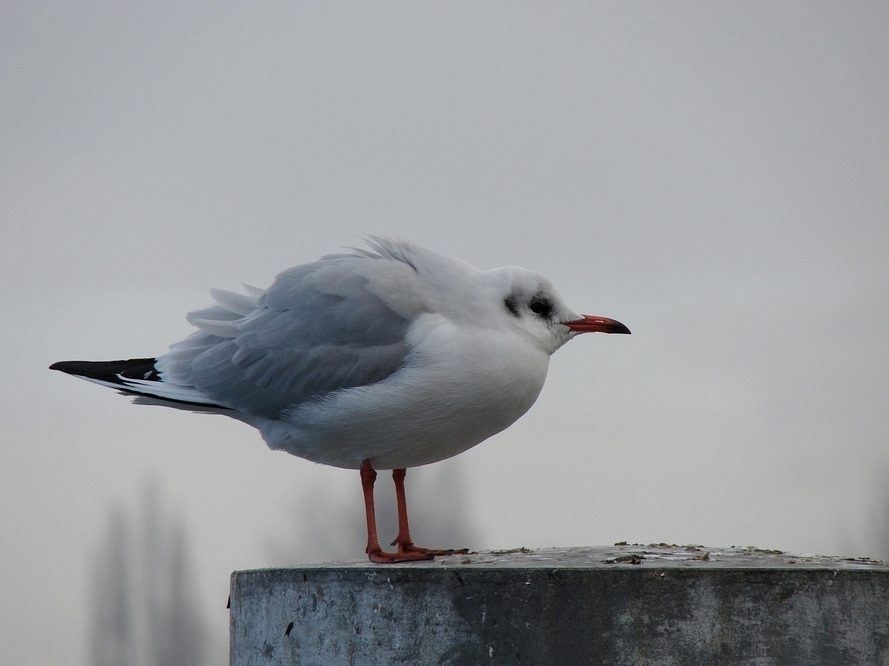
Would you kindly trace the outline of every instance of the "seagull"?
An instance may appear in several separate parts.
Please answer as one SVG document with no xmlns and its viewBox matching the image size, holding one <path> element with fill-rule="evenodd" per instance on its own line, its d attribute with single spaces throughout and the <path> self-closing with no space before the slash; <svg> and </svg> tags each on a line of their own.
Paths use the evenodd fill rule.
<svg viewBox="0 0 889 666">
<path fill-rule="evenodd" d="M 544 275 L 511 265 L 483 272 L 456 258 L 404 240 L 370 236 L 367 248 L 329 255 L 280 273 L 266 291 L 245 285 L 246 294 L 211 289 L 214 305 L 186 315 L 197 330 L 160 357 L 110 361 L 62 361 L 49 367 L 116 390 L 134 398 L 133 402 L 227 415 L 257 428 L 268 446 L 317 463 L 361 471 L 368 537 L 366 552 L 371 563 L 390 563 L 430 559 L 467 550 L 438 550 L 415 546 L 410 535 L 404 488 L 406 469 L 438 462 L 461 453 L 510 426 L 532 406 L 543 387 L 551 354 L 578 334 L 590 332 L 629 334 L 629 328 L 614 319 L 577 313 L 568 307 Z M 393 552 L 383 551 L 377 535 L 373 492 L 377 469 L 393 471 L 399 529 Z"/>
</svg>

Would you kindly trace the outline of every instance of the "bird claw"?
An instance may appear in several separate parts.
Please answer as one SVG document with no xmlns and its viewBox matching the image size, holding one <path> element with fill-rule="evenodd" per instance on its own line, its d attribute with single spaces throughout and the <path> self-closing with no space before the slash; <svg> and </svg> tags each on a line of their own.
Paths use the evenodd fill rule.
<svg viewBox="0 0 889 666">
<path fill-rule="evenodd" d="M 459 549 L 434 549 L 419 547 L 410 542 L 406 543 L 400 543 L 396 539 L 391 545 L 398 545 L 398 553 L 418 553 L 427 554 L 433 556 L 443 556 L 450 555 L 465 554 L 469 552 L 468 548 Z"/>
<path fill-rule="evenodd" d="M 468 553 L 469 549 L 465 548 L 461 549 L 433 549 L 412 546 L 409 548 L 398 552 L 417 553 L 427 554 L 431 556 L 444 556 L 464 554 Z"/>
<path fill-rule="evenodd" d="M 412 543 L 403 544 L 392 542 L 399 547 L 396 552 L 389 552 L 378 549 L 372 550 L 367 552 L 368 557 L 371 562 L 384 564 L 417 561 L 426 561 L 431 560 L 438 556 L 465 554 L 469 552 L 467 548 L 461 549 L 432 549 L 416 546 Z"/>
<path fill-rule="evenodd" d="M 386 564 L 391 563 L 397 563 L 415 561 L 426 561 L 434 559 L 434 554 L 430 553 L 409 551 L 403 551 L 400 547 L 397 552 L 386 552 L 381 549 L 368 552 L 367 554 L 369 559 L 372 563 Z"/>
</svg>

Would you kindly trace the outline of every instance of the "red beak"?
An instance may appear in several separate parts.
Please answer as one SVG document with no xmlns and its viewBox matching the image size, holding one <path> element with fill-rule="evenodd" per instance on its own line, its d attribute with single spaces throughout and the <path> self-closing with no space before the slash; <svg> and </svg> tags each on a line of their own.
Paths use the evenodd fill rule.
<svg viewBox="0 0 889 666">
<path fill-rule="evenodd" d="M 588 315 L 582 315 L 581 319 L 561 323 L 568 327 L 571 331 L 579 333 L 594 332 L 599 332 L 615 334 L 630 334 L 631 332 L 625 325 L 613 319 L 603 317 Z"/>
</svg>

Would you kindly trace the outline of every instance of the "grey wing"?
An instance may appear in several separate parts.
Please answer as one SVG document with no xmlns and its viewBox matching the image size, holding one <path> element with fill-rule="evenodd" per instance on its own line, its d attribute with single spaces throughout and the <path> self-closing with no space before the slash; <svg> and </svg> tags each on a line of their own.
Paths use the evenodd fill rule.
<svg viewBox="0 0 889 666">
<path fill-rule="evenodd" d="M 336 255 L 283 272 L 266 292 L 257 298 L 224 292 L 214 292 L 218 305 L 191 314 L 188 319 L 202 329 L 175 346 L 157 362 L 165 381 L 190 386 L 221 405 L 264 418 L 277 418 L 286 410 L 310 400 L 320 399 L 334 391 L 376 383 L 395 373 L 403 365 L 408 351 L 405 336 L 410 322 L 390 309 L 381 299 L 368 291 L 367 262 L 384 264 L 385 260 L 348 255 Z"/>
</svg>

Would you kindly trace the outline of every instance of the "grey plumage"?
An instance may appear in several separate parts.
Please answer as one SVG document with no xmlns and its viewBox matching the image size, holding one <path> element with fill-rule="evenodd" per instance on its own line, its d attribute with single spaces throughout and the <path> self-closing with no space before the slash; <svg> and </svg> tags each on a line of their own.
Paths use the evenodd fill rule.
<svg viewBox="0 0 889 666">
<path fill-rule="evenodd" d="M 156 361 L 164 381 L 191 387 L 220 405 L 263 418 L 278 418 L 284 411 L 310 400 L 319 400 L 331 392 L 376 383 L 396 372 L 402 365 L 408 352 L 405 337 L 409 322 L 367 289 L 368 277 L 356 269 L 359 262 L 375 261 L 373 255 L 332 255 L 281 273 L 270 288 L 255 300 L 254 309 L 244 313 L 247 296 L 214 290 L 217 305 L 188 314 L 189 321 L 201 328 Z"/>
</svg>

